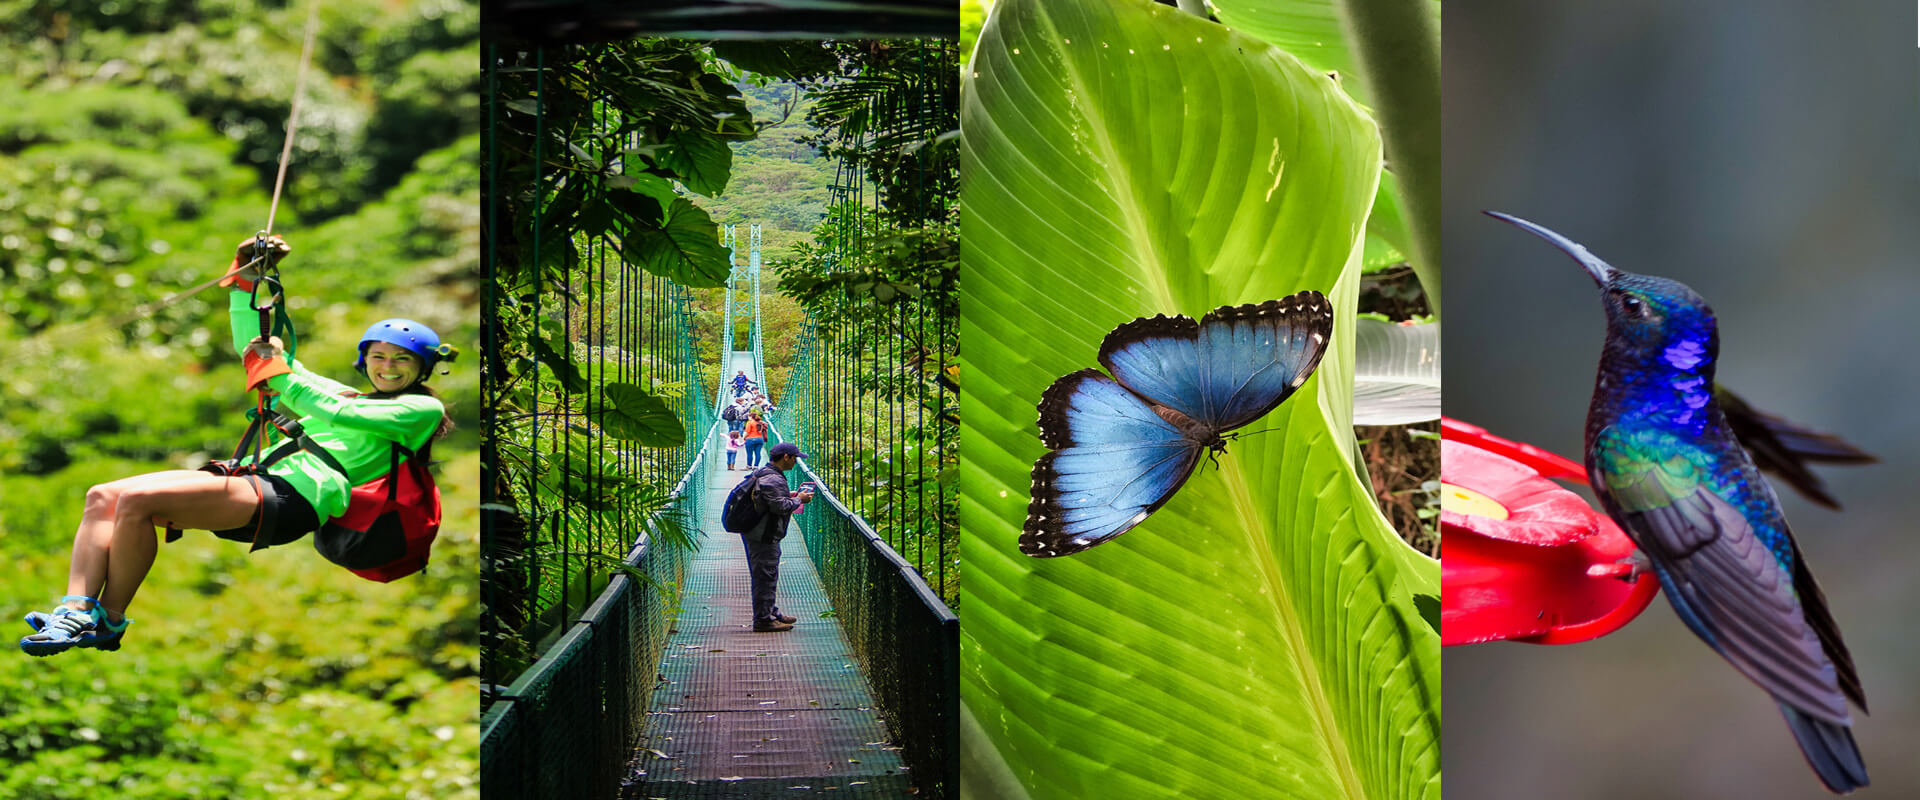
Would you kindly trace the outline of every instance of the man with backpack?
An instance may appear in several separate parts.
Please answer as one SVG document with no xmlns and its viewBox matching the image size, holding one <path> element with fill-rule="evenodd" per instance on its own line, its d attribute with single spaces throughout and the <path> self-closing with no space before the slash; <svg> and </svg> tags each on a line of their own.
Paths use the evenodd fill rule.
<svg viewBox="0 0 1920 800">
<path fill-rule="evenodd" d="M 760 519 L 741 532 L 749 567 L 754 617 L 753 630 L 760 632 L 786 631 L 793 629 L 796 618 L 780 613 L 774 598 L 780 557 L 780 541 L 785 535 L 789 518 L 815 496 L 811 487 L 796 493 L 791 492 L 784 473 L 796 466 L 798 459 L 806 457 L 793 443 L 781 442 L 770 448 L 768 463 L 748 478 L 752 482 L 749 503 Z"/>
<path fill-rule="evenodd" d="M 735 402 L 726 406 L 721 413 L 721 418 L 727 422 L 729 432 L 741 431 L 747 419 L 749 409 L 745 402 L 744 398 L 737 398 Z"/>
</svg>

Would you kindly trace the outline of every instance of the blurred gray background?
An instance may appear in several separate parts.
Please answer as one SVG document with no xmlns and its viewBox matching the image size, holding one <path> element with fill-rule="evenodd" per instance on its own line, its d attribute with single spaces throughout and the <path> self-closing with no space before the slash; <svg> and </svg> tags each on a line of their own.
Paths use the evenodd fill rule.
<svg viewBox="0 0 1920 800">
<path fill-rule="evenodd" d="M 1709 300 L 1721 320 L 1720 381 L 1763 409 L 1843 435 L 1882 457 L 1884 464 L 1822 471 L 1846 511 L 1836 514 L 1784 493 L 1785 511 L 1855 656 L 1873 714 L 1855 721 L 1872 781 L 1863 797 L 1920 798 L 1920 408 L 1920 64 L 1914 2 L 1449 2 L 1444 7 L 1446 413 L 1580 460 L 1582 427 L 1605 323 L 1595 287 L 1580 269 L 1546 243 L 1477 213 L 1483 208 L 1511 212 L 1561 231 L 1620 268 L 1681 279 Z M 1662 597 L 1628 628 L 1595 642 L 1556 648 L 1497 643 L 1445 651 L 1445 793 L 1449 800 L 1488 798 L 1826 798 L 1770 700 L 1685 630 Z"/>
</svg>

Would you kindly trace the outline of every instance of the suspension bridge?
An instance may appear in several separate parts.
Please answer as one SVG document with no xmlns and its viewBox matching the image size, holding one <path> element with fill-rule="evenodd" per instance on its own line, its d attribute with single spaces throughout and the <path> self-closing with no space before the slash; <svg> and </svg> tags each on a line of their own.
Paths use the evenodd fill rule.
<svg viewBox="0 0 1920 800">
<path fill-rule="evenodd" d="M 941 595 L 952 590 L 938 502 L 930 513 L 920 487 L 936 485 L 918 445 L 904 443 L 910 404 L 877 390 L 836 357 L 843 333 L 809 322 L 774 349 L 790 355 L 778 397 L 765 360 L 759 227 L 751 226 L 741 242 L 732 227 L 723 230 L 735 264 L 725 290 L 718 359 L 706 362 L 693 344 L 689 291 L 661 278 L 638 276 L 587 318 L 640 309 L 641 339 L 668 340 L 669 375 L 686 387 L 679 412 L 687 434 L 682 446 L 638 461 L 639 478 L 684 464 L 662 507 L 632 531 L 630 550 L 602 584 L 566 561 L 577 545 L 559 546 L 560 562 L 525 580 L 565 597 L 599 589 L 576 615 L 557 624 L 543 653 L 507 687 L 497 690 L 482 722 L 483 780 L 489 794 L 513 797 L 714 798 L 826 794 L 875 797 L 958 796 L 958 620 Z M 729 379 L 743 372 L 774 400 L 768 445 L 791 440 L 811 456 L 787 474 L 791 486 L 812 482 L 818 495 L 793 521 L 782 547 L 777 598 L 783 612 L 799 620 L 791 632 L 754 632 L 745 549 L 718 524 L 726 495 L 748 470 L 726 468 L 726 424 L 717 413 L 735 397 Z M 561 520 L 553 535 L 581 528 Z M 889 364 L 906 363 L 897 346 Z M 568 431 L 568 410 L 554 424 Z M 897 330 L 912 325 L 901 310 Z"/>
</svg>

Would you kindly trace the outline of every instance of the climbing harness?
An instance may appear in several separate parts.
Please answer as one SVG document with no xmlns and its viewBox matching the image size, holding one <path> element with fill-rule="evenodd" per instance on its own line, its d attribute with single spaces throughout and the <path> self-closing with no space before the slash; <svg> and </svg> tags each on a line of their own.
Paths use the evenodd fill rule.
<svg viewBox="0 0 1920 800">
<path fill-rule="evenodd" d="M 260 406 L 248 411 L 249 425 L 229 459 L 210 461 L 198 469 L 220 476 L 245 478 L 252 484 L 261 500 L 251 540 L 250 552 L 266 547 L 271 542 L 263 540 L 262 533 L 274 530 L 278 506 L 275 489 L 263 478 L 271 466 L 292 453 L 302 450 L 312 452 L 331 468 L 346 476 L 345 468 L 307 435 L 298 421 L 269 408 L 263 397 Z M 265 451 L 269 430 L 279 432 L 285 440 L 277 447 Z M 169 522 L 164 539 L 170 543 L 182 538 L 182 530 Z"/>
<path fill-rule="evenodd" d="M 366 579 L 387 582 L 424 570 L 442 518 L 440 494 L 429 469 L 432 441 L 415 452 L 395 442 L 390 443 L 390 467 L 384 475 L 352 487 L 346 512 L 324 522 L 314 534 L 316 549 L 329 560 Z M 262 534 L 275 530 L 277 507 L 273 485 L 264 479 L 273 465 L 296 452 L 307 451 L 351 484 L 353 480 L 347 469 L 334 455 L 306 434 L 300 422 L 272 410 L 253 416 L 231 459 L 210 462 L 199 469 L 218 475 L 247 478 L 262 498 L 251 541 L 250 553 L 272 544 Z M 283 442 L 261 454 L 269 431 L 281 433 Z M 183 536 L 180 529 L 168 526 L 165 540 L 172 543 Z"/>
</svg>

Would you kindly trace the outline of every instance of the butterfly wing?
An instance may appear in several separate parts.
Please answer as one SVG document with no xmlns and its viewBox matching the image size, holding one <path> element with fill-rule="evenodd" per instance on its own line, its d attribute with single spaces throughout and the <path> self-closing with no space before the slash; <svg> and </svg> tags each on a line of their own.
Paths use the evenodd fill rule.
<svg viewBox="0 0 1920 800">
<path fill-rule="evenodd" d="M 1241 427 L 1273 410 L 1310 376 L 1323 355 L 1332 330 L 1332 308 L 1320 292 L 1305 291 L 1283 299 L 1214 309 L 1197 322 L 1185 316 L 1141 318 L 1119 326 L 1103 340 L 1098 359 L 1117 381 L 1138 394 L 1184 414 L 1217 433 Z"/>
<path fill-rule="evenodd" d="M 1019 544 L 1022 552 L 1038 558 L 1072 554 L 1108 540 L 1131 529 L 1164 504 L 1183 485 L 1197 464 L 1204 447 L 1161 417 L 1146 402 L 1097 370 L 1087 369 L 1064 376 L 1047 389 L 1039 405 L 1042 440 L 1052 450 L 1036 461 L 1028 515 Z"/>
</svg>

